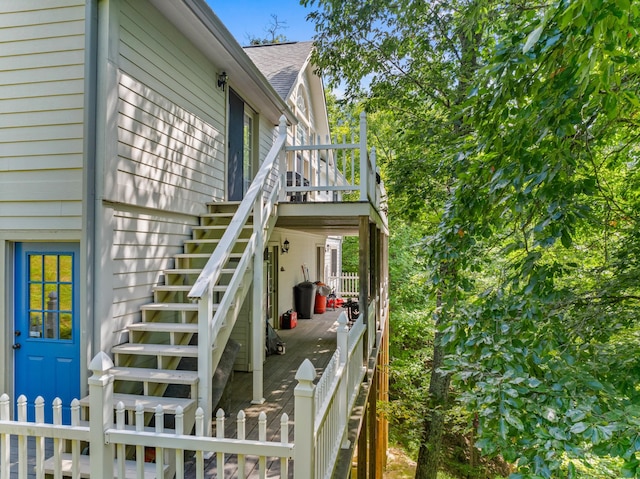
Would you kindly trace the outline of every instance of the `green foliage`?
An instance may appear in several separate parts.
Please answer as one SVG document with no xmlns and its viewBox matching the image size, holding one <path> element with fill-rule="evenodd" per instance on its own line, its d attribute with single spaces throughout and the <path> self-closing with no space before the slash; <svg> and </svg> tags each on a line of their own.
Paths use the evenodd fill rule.
<svg viewBox="0 0 640 479">
<path fill-rule="evenodd" d="M 342 269 L 344 272 L 355 273 L 359 273 L 359 241 L 358 237 L 349 236 L 347 237 L 343 237 L 342 248 Z"/>
<path fill-rule="evenodd" d="M 640 6 L 627 0 L 558 0 L 546 3 L 474 1 L 423 2 L 374 0 L 370 2 L 321 0 L 304 2 L 323 8 L 311 15 L 318 25 L 319 63 L 331 77 L 346 80 L 349 97 L 358 97 L 363 77 L 372 79 L 363 105 L 371 112 L 370 123 L 389 195 L 390 212 L 428 239 L 423 244 L 428 263 L 411 263 L 402 248 L 392 253 L 392 277 L 403 278 L 393 292 L 395 304 L 419 305 L 420 287 L 402 282 L 413 275 L 429 279 L 438 327 L 434 353 L 444 346 L 448 355 L 441 372 L 451 375 L 466 417 L 478 416 L 477 446 L 489 457 L 500 455 L 518 468 L 513 478 L 587 477 L 640 477 L 640 391 L 636 383 L 640 372 L 640 167 L 640 95 Z M 407 376 L 398 376 L 398 394 L 414 397 L 408 390 L 414 382 L 428 379 L 400 362 Z M 416 389 L 424 399 L 415 410 L 426 418 L 433 409 L 424 382 Z M 393 232 L 403 244 L 411 244 L 394 225 Z M 400 332 L 400 337 L 418 351 L 424 351 Z"/>
<path fill-rule="evenodd" d="M 400 310 L 392 310 L 390 328 L 393 340 L 390 346 L 390 365 L 389 369 L 390 383 L 390 399 L 388 403 L 381 404 L 390 422 L 390 441 L 400 444 L 415 458 L 421 438 L 421 418 L 425 414 L 423 397 L 425 386 L 428 382 L 429 372 L 428 366 L 432 356 L 432 345 L 424 338 L 433 338 L 433 322 L 428 312 Z"/>
<path fill-rule="evenodd" d="M 447 369 L 455 375 L 463 402 L 480 413 L 479 446 L 485 454 L 499 454 L 518 465 L 518 477 L 577 477 L 579 467 L 590 467 L 594 457 L 620 458 L 622 477 L 638 477 L 640 395 L 634 378 L 640 370 L 638 350 L 638 317 L 640 306 L 638 255 L 638 95 L 640 79 L 637 55 L 640 18 L 637 5 L 611 1 L 559 1 L 538 9 L 505 9 L 494 25 L 497 42 L 490 62 L 482 72 L 469 100 L 465 119 L 476 134 L 467 136 L 467 149 L 456 158 L 457 181 L 439 229 L 430 246 L 435 268 L 454 263 L 461 274 L 453 281 L 436 277 L 450 307 L 443 336 L 450 353 Z"/>
<path fill-rule="evenodd" d="M 390 302 L 392 310 L 423 311 L 433 311 L 434 305 L 429 299 L 428 290 L 428 279 L 425 266 L 427 260 L 422 253 L 421 243 L 423 239 L 420 229 L 401 220 L 392 218 L 390 227 L 389 248 Z M 419 335 L 415 338 L 423 341 L 424 335 Z"/>
</svg>

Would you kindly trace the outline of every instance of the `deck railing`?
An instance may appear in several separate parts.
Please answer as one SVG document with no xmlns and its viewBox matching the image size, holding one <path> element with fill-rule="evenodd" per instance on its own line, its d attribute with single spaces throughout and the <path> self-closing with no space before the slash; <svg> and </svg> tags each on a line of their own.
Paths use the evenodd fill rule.
<svg viewBox="0 0 640 479">
<path fill-rule="evenodd" d="M 352 137 L 349 143 L 345 137 L 332 143 L 328 138 L 323 143 L 318 137 L 306 144 L 295 144 L 286 146 L 287 157 L 280 166 L 282 171 L 289 171 L 281 199 L 300 202 L 345 201 L 369 201 L 377 210 L 386 216 L 386 195 L 376 163 L 376 152 L 374 147 L 369 151 L 367 145 L 367 126 L 366 115 L 363 111 L 360 116 L 360 127 L 359 138 Z"/>
<path fill-rule="evenodd" d="M 295 389 L 296 443 L 294 450 L 294 476 L 298 477 L 323 479 L 330 477 L 336 462 L 337 455 L 341 447 L 348 447 L 347 436 L 348 420 L 363 379 L 366 369 L 363 359 L 364 337 L 366 328 L 361 314 L 349 331 L 346 313 L 342 312 L 338 320 L 339 325 L 337 333 L 338 348 L 317 384 L 312 384 L 316 378 L 315 369 L 309 360 L 305 360 L 298 370 L 296 377 L 298 384 Z"/>
<path fill-rule="evenodd" d="M 155 408 L 155 428 L 145 428 L 145 411 L 141 404 L 135 412 L 135 426 L 125 426 L 125 409 L 121 402 L 116 408 L 116 421 L 114 425 L 111 399 L 113 392 L 113 381 L 109 371 L 114 365 L 105 353 L 99 353 L 89 367 L 94 371 L 90 381 L 90 417 L 88 422 L 80 420 L 80 407 L 77 399 L 72 402 L 71 425 L 62 425 L 61 400 L 55 399 L 53 405 L 53 424 L 44 423 L 44 400 L 40 397 L 35 400 L 35 422 L 27 422 L 27 398 L 20 396 L 17 402 L 17 421 L 10 418 L 11 403 L 7 394 L 0 395 L 0 479 L 34 477 L 44 479 L 46 473 L 55 477 L 144 478 L 150 477 L 163 478 L 175 474 L 178 479 L 185 477 L 184 451 L 194 451 L 196 477 L 204 477 L 204 457 L 216 453 L 217 477 L 236 475 L 243 478 L 248 476 L 267 477 L 267 459 L 280 458 L 280 477 L 288 477 L 288 461 L 293 455 L 293 444 L 289 442 L 289 421 L 286 413 L 281 416 L 280 441 L 267 441 L 267 417 L 263 411 L 258 418 L 258 440 L 245 439 L 245 418 L 242 410 L 238 413 L 236 438 L 225 438 L 225 412 L 219 409 L 216 419 L 216 437 L 206 436 L 206 421 L 202 407 L 196 411 L 195 436 L 183 430 L 184 419 L 181 407 L 177 408 L 174 430 L 165 430 L 162 406 Z M 87 444 L 91 455 L 81 454 L 81 443 Z M 135 451 L 135 459 L 126 461 L 127 453 L 132 447 Z M 12 456 L 12 444 L 17 442 L 17 449 Z M 29 464 L 35 462 L 35 471 L 28 469 Z M 228 455 L 235 455 L 234 461 L 227 462 Z M 225 466 L 234 470 L 225 472 Z M 18 441 L 11 441 L 13 435 Z"/>
<path fill-rule="evenodd" d="M 126 478 L 166 477 L 175 473 L 178 479 L 184 478 L 186 450 L 195 453 L 195 478 L 204 477 L 204 457 L 210 454 L 216 454 L 217 477 L 266 477 L 268 462 L 275 458 L 279 463 L 280 477 L 288 477 L 289 460 L 293 458 L 293 476 L 302 479 L 318 479 L 330 477 L 340 448 L 350 446 L 346 439 L 348 421 L 366 371 L 364 350 L 366 327 L 362 313 L 349 330 L 346 313 L 342 312 L 338 320 L 337 345 L 335 354 L 315 386 L 316 370 L 308 359 L 303 362 L 297 373 L 298 384 L 295 389 L 295 442 L 289 442 L 289 417 L 284 413 L 280 419 L 280 440 L 267 441 L 266 413 L 259 413 L 258 440 L 246 440 L 244 412 L 238 413 L 236 438 L 224 437 L 225 413 L 220 409 L 216 415 L 216 436 L 211 438 L 206 430 L 207 416 L 201 407 L 195 413 L 196 436 L 183 432 L 184 414 L 179 407 L 175 419 L 175 430 L 165 430 L 162 408 L 158 406 L 155 411 L 155 428 L 144 427 L 144 410 L 141 405 L 135 412 L 135 426 L 125 425 L 125 410 L 122 404 L 117 406 L 115 423 L 112 409 L 113 377 L 110 373 L 113 363 L 105 353 L 99 353 L 89 365 L 94 374 L 89 378 L 90 413 L 88 421 L 81 421 L 79 401 L 74 400 L 71 405 L 71 425 L 62 425 L 61 400 L 54 400 L 53 424 L 44 423 L 44 400 L 36 398 L 35 421 L 27 421 L 26 407 L 27 399 L 22 395 L 17 402 L 17 419 L 11 419 L 11 404 L 7 394 L 0 395 L 0 479 L 33 477 L 29 464 L 35 464 L 35 477 L 44 479 L 45 474 L 57 477 L 105 477 Z M 81 454 L 83 442 L 89 446 L 90 455 Z M 135 452 L 133 460 L 125 460 L 132 448 Z M 144 462 L 151 455 L 155 463 Z"/>
</svg>

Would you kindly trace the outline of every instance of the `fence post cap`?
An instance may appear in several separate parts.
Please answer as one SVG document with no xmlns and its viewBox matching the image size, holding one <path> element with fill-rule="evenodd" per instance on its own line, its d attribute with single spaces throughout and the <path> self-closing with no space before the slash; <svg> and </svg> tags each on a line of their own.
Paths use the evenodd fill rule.
<svg viewBox="0 0 640 479">
<path fill-rule="evenodd" d="M 113 361 L 111 359 L 105 352 L 101 351 L 92 359 L 90 363 L 89 368 L 95 375 L 103 375 L 100 373 L 104 373 L 114 367 Z"/>
<path fill-rule="evenodd" d="M 305 359 L 298 369 L 296 374 L 295 379 L 300 382 L 312 382 L 316 377 L 316 372 L 315 368 L 309 359 Z"/>
</svg>

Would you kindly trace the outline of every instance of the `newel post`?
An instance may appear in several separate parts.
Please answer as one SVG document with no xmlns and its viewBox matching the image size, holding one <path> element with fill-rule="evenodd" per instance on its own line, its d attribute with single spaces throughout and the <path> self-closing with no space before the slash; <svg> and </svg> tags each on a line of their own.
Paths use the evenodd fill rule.
<svg viewBox="0 0 640 479">
<path fill-rule="evenodd" d="M 315 406 L 314 402 L 315 390 L 315 386 L 313 382 L 316 376 L 316 371 L 309 359 L 305 359 L 297 371 L 295 379 L 299 382 L 294 391 L 295 401 L 295 425 L 294 435 L 295 439 L 294 448 L 294 477 L 315 479 Z"/>
<path fill-rule="evenodd" d="M 339 408 L 339 427 L 344 433 L 342 448 L 348 448 L 350 444 L 347 438 L 348 420 L 348 407 L 350 391 L 349 388 L 349 345 L 348 343 L 349 329 L 347 325 L 347 317 L 344 311 L 339 316 L 338 320 L 337 339 L 337 348 L 340 353 L 340 365 L 342 368 L 342 378 L 340 382 L 338 394 Z"/>
<path fill-rule="evenodd" d="M 368 164 L 367 137 L 367 126 L 366 113 L 362 112 L 360 115 L 360 201 L 368 201 L 368 183 L 369 179 Z"/>
<path fill-rule="evenodd" d="M 279 200 L 282 202 L 286 201 L 286 192 L 287 180 L 286 176 L 287 172 L 286 156 L 286 152 L 285 148 L 287 144 L 286 140 L 285 141 L 282 148 L 279 154 L 279 166 L 280 184 Z M 287 134 L 287 121 L 285 115 L 281 115 L 278 130 L 278 135 L 284 135 L 286 139 Z"/>
<path fill-rule="evenodd" d="M 89 419 L 90 423 L 90 467 L 91 477 L 114 477 L 113 463 L 114 457 L 113 445 L 105 443 L 105 431 L 113 426 L 113 377 L 109 372 L 114 365 L 112 361 L 107 354 L 101 351 L 94 358 L 88 367 L 94 374 L 88 379 L 90 399 Z"/>
<path fill-rule="evenodd" d="M 263 222 L 263 206 L 262 187 L 253 207 L 253 226 L 255 237 L 255 249 L 253 259 L 253 270 L 251 316 L 252 342 L 252 355 L 253 383 L 252 404 L 263 404 L 265 400 L 264 397 L 264 374 L 263 369 L 265 337 L 264 299 L 262 286 L 263 282 L 263 264 L 264 234 L 262 226 Z"/>
</svg>

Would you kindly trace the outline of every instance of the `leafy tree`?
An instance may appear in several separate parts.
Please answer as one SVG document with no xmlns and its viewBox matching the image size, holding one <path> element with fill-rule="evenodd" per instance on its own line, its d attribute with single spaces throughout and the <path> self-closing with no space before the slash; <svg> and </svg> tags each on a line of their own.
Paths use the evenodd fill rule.
<svg viewBox="0 0 640 479">
<path fill-rule="evenodd" d="M 432 247 L 437 263 L 444 259 L 443 247 L 454 253 L 469 281 L 468 292 L 476 294 L 444 332 L 450 348 L 450 371 L 455 371 L 465 402 L 480 412 L 480 444 L 485 453 L 499 453 L 517 464 L 522 477 L 576 476 L 576 467 L 593 456 L 620 457 L 623 477 L 638 476 L 640 397 L 635 381 L 628 381 L 640 368 L 638 352 L 639 275 L 638 262 L 638 115 L 640 80 L 637 58 L 640 21 L 638 5 L 622 1 L 560 1 L 510 14 L 508 9 L 493 24 L 497 45 L 469 103 L 466 118 L 477 134 L 469 137 L 467 149 L 457 157 L 458 180 Z"/>
<path fill-rule="evenodd" d="M 319 0 L 316 5 L 322 9 L 309 14 L 316 23 L 318 54 L 316 61 L 326 74 L 345 83 L 348 97 L 357 98 L 361 93 L 361 82 L 366 77 L 370 82 L 365 106 L 384 118 L 381 136 L 375 139 L 380 149 L 384 178 L 389 189 L 391 214 L 395 211 L 425 232 L 433 231 L 444 202 L 449 195 L 455 172 L 447 158 L 452 155 L 463 131 L 459 116 L 469 83 L 478 65 L 482 37 L 478 25 L 486 16 L 480 1 L 415 2 L 411 0 L 362 2 L 358 1 Z M 425 411 L 418 458 L 417 478 L 436 478 L 446 412 L 450 402 L 448 395 L 450 375 L 441 371 L 445 353 L 440 345 L 441 332 L 436 330 L 432 357 L 428 393 L 424 394 L 421 409 Z M 442 290 L 436 292 L 436 321 L 440 322 L 447 311 Z M 443 264 L 440 274 L 455 279 L 456 268 Z M 306 4 L 316 4 L 312 1 L 302 1 Z"/>
<path fill-rule="evenodd" d="M 639 6 L 626 0 L 562 0 L 541 4 L 533 2 L 421 2 L 376 0 L 369 2 L 320 0 L 312 18 L 316 21 L 320 63 L 329 74 L 346 81 L 349 95 L 358 96 L 363 78 L 371 79 L 366 106 L 385 116 L 394 147 L 385 156 L 384 171 L 396 211 L 409 221 L 419 222 L 430 235 L 426 243 L 438 319 L 430 393 L 423 410 L 428 419 L 422 439 L 417 477 L 434 477 L 449 380 L 452 376 L 463 404 L 477 413 L 477 444 L 485 455 L 501 454 L 519 469 L 514 477 L 575 477 L 595 457 L 618 458 L 623 477 L 638 477 L 640 441 L 640 395 L 636 383 L 640 367 L 638 315 L 640 265 L 638 135 L 640 79 L 638 61 Z"/>
</svg>

